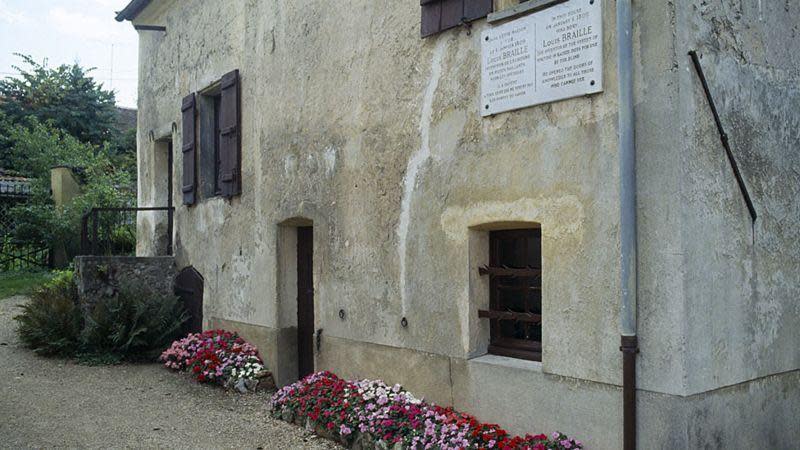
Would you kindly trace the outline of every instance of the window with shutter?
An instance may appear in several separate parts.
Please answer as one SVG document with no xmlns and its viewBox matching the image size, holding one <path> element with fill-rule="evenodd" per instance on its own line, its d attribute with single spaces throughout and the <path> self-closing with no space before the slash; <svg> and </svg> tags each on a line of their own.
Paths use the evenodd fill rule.
<svg viewBox="0 0 800 450">
<path fill-rule="evenodd" d="M 421 34 L 423 38 L 454 27 L 480 19 L 492 12 L 493 6 L 493 0 L 421 0 Z"/>
<path fill-rule="evenodd" d="M 479 317 L 490 319 L 490 339 L 489 352 L 500 355 L 541 361 L 542 308 L 541 295 L 541 228 L 493 231 L 489 235 L 490 253 L 489 257 L 490 265 L 479 268 L 480 274 L 490 276 L 490 310 L 479 310 Z"/>
<path fill-rule="evenodd" d="M 196 201 L 196 125 L 196 107 L 195 94 L 193 93 L 185 97 L 182 102 L 182 168 L 182 184 L 183 204 L 188 205 L 193 205 Z"/>
<path fill-rule="evenodd" d="M 239 71 L 235 70 L 222 77 L 220 85 L 219 122 L 219 162 L 220 166 L 219 179 L 221 194 L 225 197 L 229 198 L 241 193 L 241 132 Z"/>
<path fill-rule="evenodd" d="M 197 191 L 199 200 L 215 197 L 222 194 L 220 179 L 220 123 L 221 95 L 218 82 L 197 94 L 198 134 L 198 187 Z"/>
</svg>

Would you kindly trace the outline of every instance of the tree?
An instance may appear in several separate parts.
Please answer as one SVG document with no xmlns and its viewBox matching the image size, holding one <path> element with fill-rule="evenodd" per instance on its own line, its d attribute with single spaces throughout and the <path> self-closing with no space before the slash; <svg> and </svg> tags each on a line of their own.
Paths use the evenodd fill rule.
<svg viewBox="0 0 800 450">
<path fill-rule="evenodd" d="M 17 54 L 28 68 L 13 66 L 19 73 L 19 77 L 8 77 L 0 81 L 0 109 L 11 124 L 24 124 L 32 117 L 57 129 L 62 130 L 81 141 L 95 145 L 101 145 L 105 142 L 114 142 L 118 140 L 115 124 L 116 113 L 114 92 L 106 90 L 87 74 L 94 69 L 84 69 L 77 64 L 63 65 L 53 68 L 37 63 L 29 56 Z"/>
<path fill-rule="evenodd" d="M 93 69 L 83 69 L 77 64 L 49 68 L 24 55 L 20 55 L 27 68 L 14 67 L 20 72 L 19 77 L 8 77 L 0 82 L 0 166 L 14 169 L 33 179 L 32 194 L 27 202 L 12 208 L 10 212 L 15 224 L 15 238 L 24 241 L 48 242 L 68 257 L 74 255 L 79 248 L 81 216 L 94 207 L 132 206 L 135 201 L 135 132 L 122 132 L 117 129 L 117 111 L 113 92 L 106 90 L 87 74 Z M 81 193 L 69 203 L 60 207 L 54 206 L 50 192 L 50 169 L 56 166 L 69 166 L 80 177 Z M 122 224 L 130 229 L 132 224 Z M 122 237 L 132 233 L 121 233 Z"/>
<path fill-rule="evenodd" d="M 16 225 L 14 233 L 16 238 L 22 241 L 46 242 L 62 245 L 68 256 L 76 254 L 80 244 L 80 223 L 82 215 L 93 207 L 104 206 L 132 206 L 135 201 L 132 179 L 127 171 L 115 168 L 110 159 L 108 145 L 98 150 L 68 134 L 32 119 L 30 127 L 13 127 L 10 137 L 14 144 L 10 152 L 17 162 L 17 168 L 33 178 L 31 200 L 10 210 Z M 51 202 L 49 178 L 50 169 L 58 164 L 77 168 L 82 184 L 82 193 L 59 209 Z"/>
</svg>

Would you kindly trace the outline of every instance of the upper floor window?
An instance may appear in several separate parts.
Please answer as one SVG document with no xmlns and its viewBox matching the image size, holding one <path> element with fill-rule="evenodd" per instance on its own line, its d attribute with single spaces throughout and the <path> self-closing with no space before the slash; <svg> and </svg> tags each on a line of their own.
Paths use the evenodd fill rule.
<svg viewBox="0 0 800 450">
<path fill-rule="evenodd" d="M 490 319 L 490 343 L 488 350 L 493 354 L 541 361 L 542 311 L 541 282 L 542 278 L 541 249 L 541 228 L 505 230 L 491 231 L 489 237 L 489 265 L 480 268 L 480 274 L 490 276 L 490 309 L 479 311 L 479 317 Z"/>
<path fill-rule="evenodd" d="M 183 125 L 182 129 L 183 177 L 182 189 L 185 205 L 191 205 L 196 202 L 196 193 L 199 185 L 202 196 L 206 198 L 218 195 L 228 198 L 241 194 L 241 117 L 239 71 L 235 70 L 225 75 L 213 86 L 198 94 L 191 94 L 184 99 L 182 107 Z"/>
</svg>

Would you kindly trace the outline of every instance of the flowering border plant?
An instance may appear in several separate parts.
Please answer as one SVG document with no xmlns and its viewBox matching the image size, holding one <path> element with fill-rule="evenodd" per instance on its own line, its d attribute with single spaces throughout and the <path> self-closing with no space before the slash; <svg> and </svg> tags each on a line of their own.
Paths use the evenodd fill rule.
<svg viewBox="0 0 800 450">
<path fill-rule="evenodd" d="M 327 371 L 313 374 L 276 392 L 269 403 L 274 417 L 299 423 L 308 420 L 324 433 L 347 444 L 359 438 L 362 442 L 367 439 L 412 449 L 489 449 L 512 450 L 518 449 L 541 450 L 562 450 L 583 449 L 582 443 L 560 433 L 519 436 L 512 436 L 496 424 L 484 424 L 471 416 L 418 399 L 397 384 L 391 386 L 377 380 L 346 381 Z"/>
<path fill-rule="evenodd" d="M 265 368 L 255 346 L 247 342 L 236 334 L 228 331 L 218 329 L 190 334 L 182 339 L 176 341 L 166 350 L 161 354 L 160 359 L 167 368 L 179 371 L 189 371 L 195 378 L 199 382 L 229 385 L 241 379 L 255 379 Z"/>
</svg>

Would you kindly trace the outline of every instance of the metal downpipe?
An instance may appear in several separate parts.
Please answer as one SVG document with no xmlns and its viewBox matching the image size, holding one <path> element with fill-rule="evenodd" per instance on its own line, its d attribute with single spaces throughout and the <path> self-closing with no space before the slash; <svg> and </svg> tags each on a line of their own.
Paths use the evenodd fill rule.
<svg viewBox="0 0 800 450">
<path fill-rule="evenodd" d="M 633 85 L 632 11 L 631 0 L 617 0 L 616 4 L 619 98 L 619 117 L 620 211 L 620 250 L 621 272 L 620 283 L 621 293 L 620 314 L 621 344 L 620 348 L 623 358 L 623 449 L 634 450 L 636 446 L 636 357 L 638 350 L 636 304 L 637 279 L 636 275 L 637 261 L 636 188 L 634 124 Z"/>
</svg>

